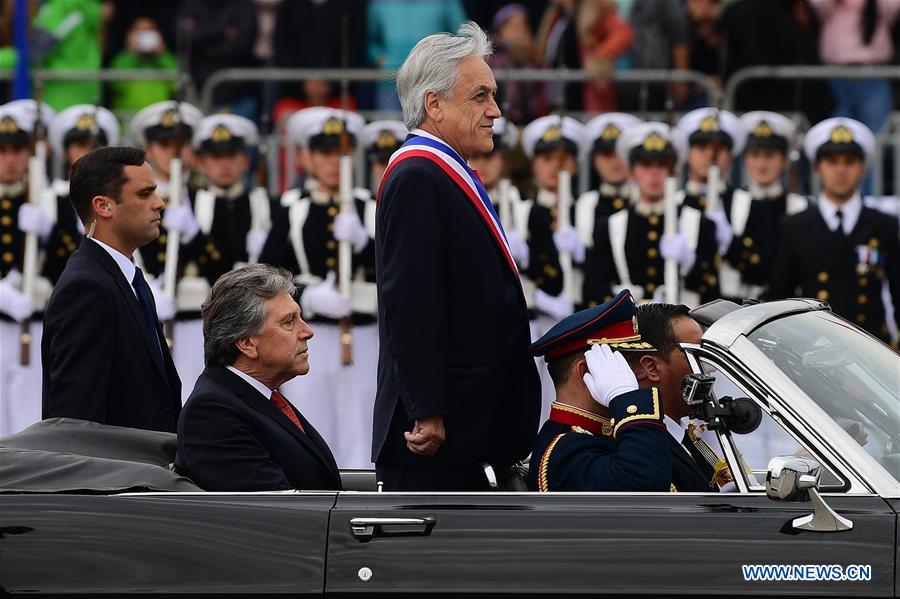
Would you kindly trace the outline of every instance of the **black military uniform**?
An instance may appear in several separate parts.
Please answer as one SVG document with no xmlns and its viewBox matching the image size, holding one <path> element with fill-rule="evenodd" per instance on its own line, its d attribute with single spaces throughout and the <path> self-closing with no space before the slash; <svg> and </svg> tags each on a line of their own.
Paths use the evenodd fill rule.
<svg viewBox="0 0 900 599">
<path fill-rule="evenodd" d="M 631 202 L 632 187 L 628 180 L 620 181 L 607 181 L 602 179 L 602 175 L 598 172 L 599 182 L 598 187 L 581 195 L 578 200 L 578 205 L 584 207 L 579 209 L 579 218 L 583 220 L 590 217 L 592 211 L 594 221 L 623 209 Z M 639 118 L 625 113 L 612 112 L 602 114 L 588 121 L 585 126 L 585 138 L 592 141 L 592 156 L 595 157 L 599 154 L 615 154 L 617 141 L 622 131 L 640 122 Z M 591 230 L 593 224 L 586 222 L 584 226 Z"/>
<path fill-rule="evenodd" d="M 596 411 L 591 411 L 567 403 L 565 395 L 559 395 L 551 407 L 549 418 L 543 425 L 533 446 L 529 470 L 530 489 L 541 491 L 668 491 L 671 487 L 673 466 L 661 400 L 656 388 L 645 388 L 624 393 L 612 399 L 607 410 L 596 404 Z M 532 354 L 551 362 L 577 352 L 586 352 L 598 340 L 622 351 L 633 349 L 652 351 L 652 347 L 641 340 L 636 323 L 636 307 L 628 289 L 602 305 L 575 313 L 561 321 L 531 346 Z"/>
<path fill-rule="evenodd" d="M 782 241 L 770 283 L 770 298 L 794 297 L 798 288 L 800 295 L 827 301 L 835 312 L 885 341 L 890 339 L 881 292 L 884 281 L 888 283 L 893 301 L 895 319 L 900 322 L 900 250 L 897 219 L 865 206 L 859 193 L 843 204 L 832 203 L 823 192 L 816 204 L 799 214 L 786 218 L 781 231 Z M 817 161 L 827 154 L 849 154 L 865 159 L 874 150 L 874 137 L 863 124 L 851 119 L 836 118 L 826 120 L 811 129 L 806 137 L 805 150 L 811 161 Z M 859 214 L 856 223 L 852 222 L 853 214 Z"/>
<path fill-rule="evenodd" d="M 660 251 L 660 244 L 665 228 L 665 205 L 662 199 L 654 203 L 638 201 L 630 204 L 627 209 L 597 220 L 590 234 L 591 245 L 584 268 L 584 280 L 583 295 L 586 305 L 595 305 L 609 300 L 620 286 L 629 287 L 639 299 L 650 300 L 664 283 L 665 262 Z M 700 303 L 717 298 L 719 294 L 717 271 L 719 259 L 714 224 L 697 209 L 684 204 L 679 207 L 679 228 L 697 255 L 690 270 L 683 277 L 683 288 L 698 294 Z M 663 162 L 674 166 L 682 150 L 680 136 L 664 123 L 639 123 L 624 132 L 618 142 L 618 153 L 632 165 L 638 162 Z"/>
<path fill-rule="evenodd" d="M 767 284 L 777 255 L 781 223 L 786 215 L 795 214 L 805 209 L 807 205 L 806 199 L 799 195 L 787 192 L 780 180 L 764 187 L 752 181 L 747 189 L 737 189 L 726 200 L 726 213 L 733 230 L 733 237 L 723 257 L 726 261 L 721 274 L 723 294 L 728 297 L 743 298 L 757 298 Z M 796 134 L 796 126 L 784 116 L 766 111 L 756 111 L 743 115 L 741 119 L 749 133 L 746 150 L 772 150 L 787 156 L 789 144 Z"/>
<path fill-rule="evenodd" d="M 15 269 L 21 272 L 24 254 L 23 250 L 25 235 L 18 227 L 17 220 L 19 208 L 28 201 L 28 193 L 27 186 L 23 180 L 12 184 L 0 184 L 0 277 L 4 277 L 11 271 Z M 0 135 L 4 125 L 0 121 Z"/>
</svg>

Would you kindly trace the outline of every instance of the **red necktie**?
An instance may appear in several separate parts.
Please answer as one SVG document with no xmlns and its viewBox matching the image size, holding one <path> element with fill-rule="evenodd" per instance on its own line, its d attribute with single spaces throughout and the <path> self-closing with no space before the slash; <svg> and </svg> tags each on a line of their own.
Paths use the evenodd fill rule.
<svg viewBox="0 0 900 599">
<path fill-rule="evenodd" d="M 287 400 L 276 390 L 272 392 L 271 399 L 275 406 L 284 414 L 303 432 L 305 431 L 301 423 Z"/>
</svg>

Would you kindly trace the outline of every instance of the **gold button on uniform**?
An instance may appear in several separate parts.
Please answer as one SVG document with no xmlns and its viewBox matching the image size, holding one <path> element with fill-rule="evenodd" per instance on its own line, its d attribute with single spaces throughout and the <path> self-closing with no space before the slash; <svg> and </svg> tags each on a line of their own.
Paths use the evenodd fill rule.
<svg viewBox="0 0 900 599">
<path fill-rule="evenodd" d="M 559 273 L 557 269 L 551 265 L 544 265 L 543 271 L 548 277 L 552 278 L 556 278 Z"/>
<path fill-rule="evenodd" d="M 3 262 L 8 264 L 13 262 L 14 258 L 14 256 L 12 252 L 5 252 L 2 254 L 2 258 Z"/>
<path fill-rule="evenodd" d="M 649 224 L 653 226 L 657 226 L 659 224 L 660 220 L 658 216 L 656 215 L 650 215 L 648 219 Z"/>
<path fill-rule="evenodd" d="M 166 234 L 162 233 L 158 238 L 158 242 L 161 244 L 165 244 L 167 242 L 167 238 Z"/>
<path fill-rule="evenodd" d="M 645 287 L 647 294 L 652 294 L 656 290 L 657 286 L 655 283 L 650 282 L 645 285 Z M 605 300 L 608 301 L 610 300 Z"/>
<path fill-rule="evenodd" d="M 647 249 L 647 256 L 651 258 L 655 258 L 658 254 L 658 250 L 652 247 Z"/>
<path fill-rule="evenodd" d="M 817 294 L 817 298 L 822 301 L 827 301 L 829 297 L 829 294 L 827 290 L 820 290 Z"/>
<path fill-rule="evenodd" d="M 612 205 L 615 210 L 619 210 L 623 208 L 624 206 L 624 202 L 622 199 L 618 198 L 613 201 Z"/>
<path fill-rule="evenodd" d="M 331 250 L 335 249 L 337 245 L 336 241 L 332 240 L 328 240 L 326 243 L 326 248 L 330 250 Z"/>
<path fill-rule="evenodd" d="M 327 209 L 327 213 L 329 217 L 333 217 L 337 215 L 338 211 L 337 207 L 332 206 Z"/>
<path fill-rule="evenodd" d="M 657 269 L 654 267 L 648 267 L 646 270 L 647 275 L 650 277 L 655 277 L 657 273 Z"/>
<path fill-rule="evenodd" d="M 157 256 L 157 260 L 160 262 L 164 262 L 166 257 L 166 256 L 165 252 L 158 252 Z"/>
<path fill-rule="evenodd" d="M 753 242 L 752 238 L 748 237 L 744 237 L 746 238 L 743 238 L 743 245 L 748 248 L 753 246 Z"/>
<path fill-rule="evenodd" d="M 221 255 L 219 251 L 213 251 L 212 253 L 211 251 L 211 256 L 212 260 L 217 261 L 221 259 Z"/>
<path fill-rule="evenodd" d="M 829 278 L 829 274 L 824 271 L 822 271 L 818 273 L 817 278 L 819 282 L 824 283 L 828 282 Z"/>
<path fill-rule="evenodd" d="M 0 217 L 0 223 L 4 226 L 9 226 L 12 224 L 12 220 L 10 216 L 2 216 L 4 217 Z"/>
<path fill-rule="evenodd" d="M 4 199 L 0 204 L 0 209 L 7 210 L 11 209 L 12 207 L 12 202 L 8 199 Z"/>
<path fill-rule="evenodd" d="M 857 314 L 856 318 L 855 319 L 857 323 L 862 324 L 866 322 L 866 316 L 863 314 Z"/>
<path fill-rule="evenodd" d="M 8 245 L 12 243 L 13 239 L 12 235 L 8 233 L 6 233 L 1 236 L 0 235 L 0 240 L 4 245 Z"/>
<path fill-rule="evenodd" d="M 633 405 L 629 405 L 626 409 L 626 412 L 630 414 L 636 414 L 638 410 L 637 406 L 632 404 Z"/>
<path fill-rule="evenodd" d="M 860 277 L 858 281 L 860 287 L 865 287 L 868 285 L 868 281 L 867 277 Z"/>
<path fill-rule="evenodd" d="M 866 304 L 868 300 L 867 296 L 863 294 L 859 294 L 857 298 L 857 302 L 862 305 Z"/>
<path fill-rule="evenodd" d="M 647 236 L 648 240 L 652 241 L 656 241 L 660 235 L 655 231 L 652 230 L 648 232 Z"/>
<path fill-rule="evenodd" d="M 761 258 L 759 254 L 752 254 L 750 258 L 750 262 L 755 265 L 759 263 Z"/>
<path fill-rule="evenodd" d="M 336 262 L 335 258 L 331 257 L 330 257 L 326 259 L 326 266 L 330 268 L 334 268 L 336 264 Z"/>
</svg>

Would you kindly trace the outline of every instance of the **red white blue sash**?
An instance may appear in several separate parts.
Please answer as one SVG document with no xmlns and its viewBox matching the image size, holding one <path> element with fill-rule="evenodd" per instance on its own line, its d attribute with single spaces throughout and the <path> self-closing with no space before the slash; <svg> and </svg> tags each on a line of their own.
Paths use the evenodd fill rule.
<svg viewBox="0 0 900 599">
<path fill-rule="evenodd" d="M 380 199 L 383 186 L 393 168 L 404 159 L 416 157 L 429 159 L 442 169 L 467 197 L 479 216 L 485 224 L 509 266 L 517 277 L 519 273 L 515 261 L 512 256 L 504 231 L 487 192 L 478 178 L 456 151 L 437 139 L 414 134 L 392 155 L 384 174 L 376 199 Z"/>
</svg>

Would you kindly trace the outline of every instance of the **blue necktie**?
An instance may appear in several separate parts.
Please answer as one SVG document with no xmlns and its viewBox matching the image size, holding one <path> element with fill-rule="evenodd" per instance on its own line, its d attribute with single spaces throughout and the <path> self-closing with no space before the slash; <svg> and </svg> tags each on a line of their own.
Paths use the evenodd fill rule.
<svg viewBox="0 0 900 599">
<path fill-rule="evenodd" d="M 149 335 L 160 359 L 162 362 L 162 353 L 156 327 L 156 317 L 152 299 L 152 294 L 148 284 L 144 278 L 140 268 L 136 267 L 132 284 L 136 292 L 137 298 L 143 312 Z"/>
</svg>

